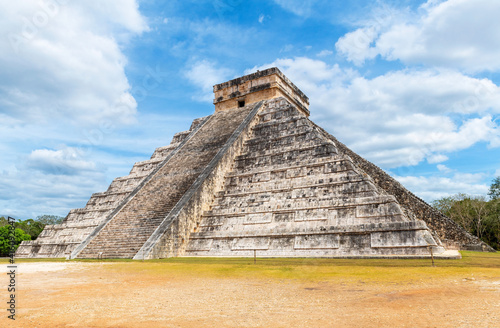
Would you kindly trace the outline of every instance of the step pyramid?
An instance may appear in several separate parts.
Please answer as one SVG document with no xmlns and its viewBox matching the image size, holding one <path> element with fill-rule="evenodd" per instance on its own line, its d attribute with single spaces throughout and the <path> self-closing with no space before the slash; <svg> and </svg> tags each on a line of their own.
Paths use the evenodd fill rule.
<svg viewBox="0 0 500 328">
<path fill-rule="evenodd" d="M 151 259 L 178 256 L 249 256 L 292 257 L 426 257 L 430 256 L 457 257 L 459 253 L 449 253 L 453 249 L 492 250 L 488 246 L 420 199 L 379 168 L 356 154 L 309 119 L 309 102 L 307 97 L 275 67 L 214 86 L 215 100 L 215 113 L 207 117 L 196 119 L 189 130 L 176 134 L 169 146 L 158 148 L 149 161 L 136 163 L 128 176 L 115 179 L 106 192 L 93 194 L 85 208 L 70 211 L 62 224 L 46 227 L 37 240 L 23 242 L 15 254 L 19 257 L 115 258 Z"/>
</svg>

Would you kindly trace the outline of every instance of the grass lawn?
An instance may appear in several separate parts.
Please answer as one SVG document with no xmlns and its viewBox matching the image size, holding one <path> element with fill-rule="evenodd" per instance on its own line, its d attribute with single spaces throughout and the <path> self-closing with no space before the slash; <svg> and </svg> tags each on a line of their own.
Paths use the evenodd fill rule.
<svg viewBox="0 0 500 328">
<path fill-rule="evenodd" d="M 340 259 L 258 258 L 255 265 L 253 258 L 174 258 L 142 261 L 124 260 L 103 260 L 21 259 L 17 260 L 19 274 L 18 327 L 144 327 L 148 328 L 171 327 L 403 327 L 496 327 L 500 319 L 500 253 L 462 252 L 462 260 L 436 260 L 433 268 L 429 259 Z M 0 327 L 13 324 L 4 316 L 0 316 Z M 7 259 L 0 259 L 0 265 L 6 269 Z"/>
<path fill-rule="evenodd" d="M 494 278 L 500 276 L 500 253 L 490 253 L 462 251 L 462 260 L 442 260 L 436 259 L 434 268 L 429 259 L 330 259 L 322 258 L 318 259 L 310 258 L 257 258 L 256 265 L 253 258 L 190 258 L 186 257 L 139 261 L 125 259 L 105 260 L 77 260 L 67 261 L 63 259 L 16 259 L 17 264 L 36 262 L 91 262 L 114 263 L 109 269 L 123 272 L 138 273 L 149 275 L 173 275 L 224 278 L 255 278 L 278 279 L 297 279 L 305 281 L 340 280 L 344 281 L 385 282 L 396 282 L 448 277 L 448 278 L 468 276 L 474 274 L 479 278 Z M 1 259 L 0 263 L 7 263 L 9 259 Z"/>
</svg>

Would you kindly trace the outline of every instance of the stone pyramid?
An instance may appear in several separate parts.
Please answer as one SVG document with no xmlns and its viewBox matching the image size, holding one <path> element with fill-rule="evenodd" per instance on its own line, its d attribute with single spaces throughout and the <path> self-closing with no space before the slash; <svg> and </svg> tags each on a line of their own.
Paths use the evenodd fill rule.
<svg viewBox="0 0 500 328">
<path fill-rule="evenodd" d="M 47 226 L 37 240 L 23 242 L 15 255 L 19 257 L 119 258 L 147 259 L 180 256 L 254 256 L 287 257 L 426 257 L 431 256 L 460 257 L 456 249 L 491 250 L 488 246 L 414 195 L 378 167 L 357 155 L 309 119 L 309 99 L 275 67 L 214 86 L 215 100 L 215 114 L 194 120 L 189 130 L 175 135 L 170 145 L 156 149 L 150 160 L 136 163 L 128 176 L 115 179 L 106 192 L 93 194 L 85 208 L 72 210 L 60 225 Z"/>
</svg>

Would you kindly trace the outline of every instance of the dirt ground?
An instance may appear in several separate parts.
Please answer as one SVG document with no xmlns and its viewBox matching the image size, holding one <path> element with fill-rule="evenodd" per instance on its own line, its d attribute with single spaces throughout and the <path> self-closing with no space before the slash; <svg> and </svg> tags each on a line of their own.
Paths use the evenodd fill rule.
<svg viewBox="0 0 500 328">
<path fill-rule="evenodd" d="M 398 283 L 388 279 L 366 280 L 366 273 L 359 273 L 360 278 L 324 277 L 314 279 L 267 274 L 265 270 L 245 275 L 199 273 L 180 270 L 182 264 L 114 262 L 37 262 L 19 264 L 17 318 L 15 322 L 8 320 L 6 311 L 0 316 L 0 327 L 254 327 L 500 327 L 500 270 L 494 269 L 484 274 L 468 270 L 449 276 L 436 274 L 420 279 L 398 279 Z M 6 290 L 0 294 L 7 301 Z M 4 273 L 7 267 L 2 263 L 1 267 Z"/>
</svg>

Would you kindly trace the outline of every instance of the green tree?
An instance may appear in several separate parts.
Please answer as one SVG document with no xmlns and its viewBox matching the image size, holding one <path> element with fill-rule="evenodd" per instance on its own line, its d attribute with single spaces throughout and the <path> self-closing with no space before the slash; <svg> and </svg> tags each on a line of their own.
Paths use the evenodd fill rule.
<svg viewBox="0 0 500 328">
<path fill-rule="evenodd" d="M 489 192 L 488 194 L 492 200 L 495 200 L 500 198 L 500 176 L 498 177 L 497 177 L 493 180 L 489 190 Z"/>
<path fill-rule="evenodd" d="M 488 242 L 491 246 L 499 250 L 500 250 L 500 198 L 496 199 L 488 202 L 488 215 L 485 221 L 486 228 L 484 237 Z"/>
<path fill-rule="evenodd" d="M 479 196 L 472 196 L 465 194 L 458 194 L 452 196 L 439 199 L 432 202 L 432 206 L 440 211 L 461 226 L 467 231 L 476 236 L 494 248 L 500 249 L 500 199 L 496 199 L 487 201 L 485 197 Z"/>
<path fill-rule="evenodd" d="M 0 256 L 9 256 L 11 249 L 11 245 L 9 236 L 10 230 L 10 226 L 4 226 L 0 228 Z M 13 251 L 17 250 L 20 243 L 25 240 L 31 240 L 31 236 L 25 233 L 22 229 L 16 228 L 14 231 L 15 236 L 15 240 L 14 247 Z"/>
<path fill-rule="evenodd" d="M 30 235 L 32 240 L 35 240 L 42 231 L 44 229 L 45 225 L 32 219 L 29 219 L 25 220 L 19 220 L 15 223 L 15 227 L 18 228 L 22 230 L 29 235 Z"/>
<path fill-rule="evenodd" d="M 41 215 L 36 217 L 35 221 L 36 221 L 45 225 L 50 225 L 61 224 L 64 219 L 64 217 L 54 215 L 50 215 L 44 214 L 46 215 Z"/>
<path fill-rule="evenodd" d="M 22 230 L 27 234 L 30 235 L 32 240 L 35 240 L 47 225 L 61 224 L 64 219 L 64 217 L 54 215 L 50 215 L 44 214 L 46 215 L 41 215 L 36 217 L 36 219 L 18 220 L 15 224 L 15 228 L 18 228 Z M 5 217 L 0 217 L 0 227 L 8 225 L 8 221 Z"/>
<path fill-rule="evenodd" d="M 431 204 L 433 207 L 441 212 L 447 216 L 451 209 L 458 199 L 463 198 L 464 194 L 458 194 L 453 196 L 445 197 L 432 201 Z"/>
</svg>

